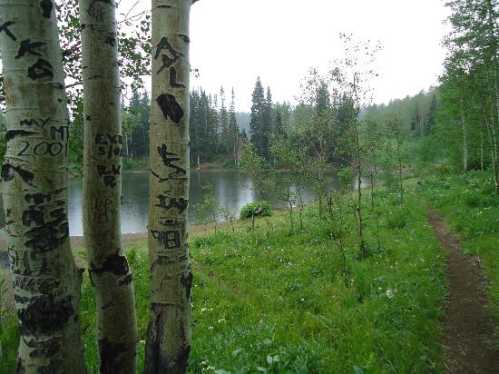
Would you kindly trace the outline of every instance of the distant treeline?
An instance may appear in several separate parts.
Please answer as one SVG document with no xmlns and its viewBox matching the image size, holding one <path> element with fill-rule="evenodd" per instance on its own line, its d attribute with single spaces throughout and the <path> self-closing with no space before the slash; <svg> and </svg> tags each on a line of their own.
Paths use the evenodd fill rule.
<svg viewBox="0 0 499 374">
<path fill-rule="evenodd" d="M 387 105 L 373 106 L 367 110 L 366 116 L 378 120 L 395 115 L 399 117 L 410 135 L 417 140 L 412 156 L 414 160 L 446 168 L 454 172 L 464 172 L 470 170 L 489 170 L 499 193 L 499 70 L 498 55 L 499 29 L 497 23 L 499 16 L 499 5 L 496 1 L 484 0 L 457 0 L 446 3 L 451 12 L 449 19 L 452 29 L 443 42 L 447 49 L 447 56 L 445 60 L 445 70 L 440 79 L 439 87 L 413 97 L 394 101 Z"/>
</svg>

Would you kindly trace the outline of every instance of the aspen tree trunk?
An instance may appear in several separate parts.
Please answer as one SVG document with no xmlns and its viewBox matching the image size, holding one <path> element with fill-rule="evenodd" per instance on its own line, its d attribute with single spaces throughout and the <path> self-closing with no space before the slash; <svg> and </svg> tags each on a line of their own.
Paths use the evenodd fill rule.
<svg viewBox="0 0 499 374">
<path fill-rule="evenodd" d="M 462 128 L 463 152 L 463 170 L 464 172 L 468 171 L 468 138 L 467 129 L 464 112 L 464 100 L 461 100 L 461 124 Z"/>
<path fill-rule="evenodd" d="M 490 157 L 493 175 L 494 175 L 495 187 L 496 194 L 499 194 L 499 149 L 497 139 L 497 133 L 495 129 L 493 121 L 493 117 L 491 121 L 486 120 L 486 125 L 490 146 Z"/>
<path fill-rule="evenodd" d="M 397 143 L 397 147 L 398 163 L 399 179 L 400 205 L 403 206 L 404 202 L 404 195 L 403 174 L 403 162 L 401 152 L 400 140 L 398 138 Z"/>
<path fill-rule="evenodd" d="M 492 168 L 494 176 L 495 184 L 495 191 L 499 196 L 499 149 L 498 145 L 497 134 L 494 123 L 490 124 L 491 151 L 491 156 Z"/>
<path fill-rule="evenodd" d="M 483 171 L 485 170 L 484 157 L 484 144 L 483 127 L 483 123 L 480 128 L 480 165 L 481 171 Z"/>
<path fill-rule="evenodd" d="M 356 149 L 355 150 L 357 160 L 355 160 L 355 170 L 357 174 L 357 205 L 355 208 L 355 210 L 358 222 L 359 243 L 360 255 L 362 258 L 366 258 L 368 256 L 368 252 L 367 245 L 364 238 L 364 232 L 363 227 L 364 225 L 362 213 L 362 163 L 361 146 L 359 136 L 359 131 L 357 127 L 354 129 L 354 140 Z M 353 125 L 357 126 L 357 124 Z"/>
<path fill-rule="evenodd" d="M 491 39 L 495 40 L 495 52 L 492 58 L 494 73 L 494 83 L 495 103 L 496 121 L 499 121 L 499 78 L 497 52 L 497 40 L 499 36 L 499 30 L 497 26 L 497 21 L 495 17 L 496 12 L 492 0 L 487 0 L 486 3 L 487 12 L 487 16 L 489 31 L 492 31 L 492 35 Z M 499 184 L 498 187 L 498 194 L 499 192 Z"/>
<path fill-rule="evenodd" d="M 121 160 L 123 144 L 120 113 L 120 96 L 115 13 L 116 5 L 113 0 L 104 1 L 80 0 L 80 18 L 82 33 L 82 72 L 84 87 L 85 134 L 83 193 L 84 197 L 84 232 L 88 255 L 89 271 L 96 294 L 97 322 L 97 335 L 100 357 L 100 373 L 135 373 L 135 361 L 137 334 L 131 271 L 122 250 L 120 220 L 121 176 Z"/>
<path fill-rule="evenodd" d="M 191 348 L 191 297 L 192 275 L 187 242 L 186 221 L 189 196 L 189 118 L 190 114 L 189 91 L 190 68 L 189 61 L 189 17 L 192 0 L 152 0 L 152 98 L 150 136 L 150 164 L 151 170 L 150 185 L 149 222 L 149 252 L 152 277 L 151 284 L 151 313 L 147 336 L 145 359 L 145 374 L 168 373 L 186 373 L 188 358 Z"/>
<path fill-rule="evenodd" d="M 67 212 L 67 161 L 69 121 L 66 100 L 61 51 L 59 45 L 54 3 L 50 0 L 0 0 L 0 47 L 3 65 L 4 85 L 6 93 L 7 149 L 1 175 L 4 186 L 5 209 L 7 226 L 9 255 L 16 306 L 19 322 L 20 340 L 17 362 L 17 373 L 85 373 L 82 342 L 80 336 L 79 315 L 81 272 L 76 266 L 70 248 Z"/>
</svg>

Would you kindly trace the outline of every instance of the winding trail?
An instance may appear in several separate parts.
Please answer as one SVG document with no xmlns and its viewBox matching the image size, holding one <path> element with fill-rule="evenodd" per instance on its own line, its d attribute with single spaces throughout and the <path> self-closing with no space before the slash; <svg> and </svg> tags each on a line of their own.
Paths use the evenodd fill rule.
<svg viewBox="0 0 499 374">
<path fill-rule="evenodd" d="M 464 255 L 457 237 L 451 233 L 441 216 L 431 208 L 428 212 L 428 218 L 448 258 L 448 267 L 447 271 L 449 292 L 446 309 L 444 345 L 445 365 L 447 373 L 472 374 L 476 373 L 489 374 L 499 374 L 499 351 L 497 347 L 498 338 L 495 334 L 495 324 L 487 309 L 486 283 L 477 258 Z"/>
</svg>

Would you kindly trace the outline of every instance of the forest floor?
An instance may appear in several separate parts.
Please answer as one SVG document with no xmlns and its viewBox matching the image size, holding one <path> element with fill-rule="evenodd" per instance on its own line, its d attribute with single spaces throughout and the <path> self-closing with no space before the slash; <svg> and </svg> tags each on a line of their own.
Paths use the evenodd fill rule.
<svg viewBox="0 0 499 374">
<path fill-rule="evenodd" d="M 411 196 L 403 208 L 398 205 L 396 194 L 378 195 L 379 210 L 366 209 L 366 239 L 369 243 L 369 256 L 361 257 L 350 198 L 337 202 L 332 213 L 319 217 L 316 207 L 308 207 L 300 218 L 296 211 L 292 219 L 284 212 L 276 212 L 272 217 L 258 218 L 254 232 L 249 221 L 242 221 L 219 228 L 216 234 L 209 230 L 191 235 L 190 244 L 194 274 L 193 291 L 193 348 L 190 359 L 190 373 L 330 373 L 333 367 L 337 373 L 441 372 L 441 321 L 445 296 L 445 259 L 434 234 L 427 222 L 425 207 Z M 143 366 L 144 342 L 149 316 L 149 278 L 146 240 L 138 238 L 126 242 L 128 258 L 133 271 L 139 334 L 138 367 Z M 80 316 L 89 373 L 97 373 L 97 352 L 94 289 L 85 275 L 82 291 Z M 5 313 L 0 328 L 0 338 L 4 356 L 0 362 L 0 372 L 10 373 L 14 368 L 18 337 L 15 315 Z M 85 255 L 78 242 L 73 243 L 81 261 Z"/>
<path fill-rule="evenodd" d="M 486 281 L 480 265 L 480 259 L 476 256 L 467 256 L 463 254 L 459 239 L 451 232 L 442 218 L 435 210 L 430 209 L 428 215 L 429 221 L 432 225 L 441 244 L 447 255 L 448 298 L 446 307 L 444 349 L 445 366 L 448 373 L 458 374 L 499 373 L 499 351 L 496 346 L 497 338 L 495 331 L 495 325 L 488 309 L 489 302 L 486 292 Z"/>
<path fill-rule="evenodd" d="M 367 193 L 364 214 L 369 256 L 363 258 L 360 254 L 352 201 L 348 198 L 336 202 L 332 212 L 320 218 L 316 207 L 308 207 L 300 218 L 296 211 L 292 219 L 284 212 L 276 212 L 273 217 L 258 219 L 253 232 L 248 221 L 240 221 L 219 227 L 216 235 L 210 225 L 191 228 L 190 243 L 194 273 L 193 292 L 193 349 L 190 359 L 190 373 L 329 373 L 333 371 L 339 373 L 473 373 L 473 369 L 457 370 L 462 354 L 455 343 L 468 339 L 455 326 L 481 331 L 476 324 L 484 322 L 492 353 L 499 342 L 493 331 L 499 322 L 499 198 L 490 193 L 486 176 L 470 174 L 463 177 L 430 177 L 407 186 L 406 202 L 400 207 L 397 194 L 389 191 L 376 192 L 376 208 L 368 208 Z M 149 313 L 149 281 L 146 237 L 140 234 L 125 237 L 124 242 L 133 271 L 139 334 L 138 357 L 139 369 L 143 363 L 144 342 Z M 94 291 L 86 275 L 82 289 L 81 320 L 89 373 L 95 373 L 97 358 Z M 14 366 L 18 335 L 14 316 L 0 315 L 0 340 L 4 354 L 0 362 L 0 372 L 9 373 Z M 476 339 L 466 344 L 473 350 L 466 350 L 465 362 L 481 358 L 482 352 L 474 354 L 483 340 Z M 72 238 L 73 247 L 82 263 L 85 257 L 82 238 Z M 478 305 L 479 310 L 471 315 L 472 320 L 462 323 L 458 320 Z M 481 373 L 495 373 L 495 366 L 477 366 Z M 453 307 L 453 299 L 457 302 L 471 302 L 474 306 Z M 457 292 L 454 283 L 457 274 L 457 281 L 464 280 L 461 291 Z M 441 219 L 426 210 L 429 204 L 441 215 Z M 485 277 L 478 275 L 478 258 Z M 457 267 L 453 271 L 449 265 L 455 263 Z M 487 312 L 496 319 L 487 319 Z"/>
</svg>

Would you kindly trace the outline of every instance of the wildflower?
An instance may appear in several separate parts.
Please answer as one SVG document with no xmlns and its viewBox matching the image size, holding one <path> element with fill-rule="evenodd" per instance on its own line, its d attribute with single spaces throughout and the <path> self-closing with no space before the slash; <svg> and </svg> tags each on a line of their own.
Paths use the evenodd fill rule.
<svg viewBox="0 0 499 374">
<path fill-rule="evenodd" d="M 394 293 L 391 289 L 387 289 L 385 293 L 388 299 L 392 299 L 394 297 Z"/>
</svg>

